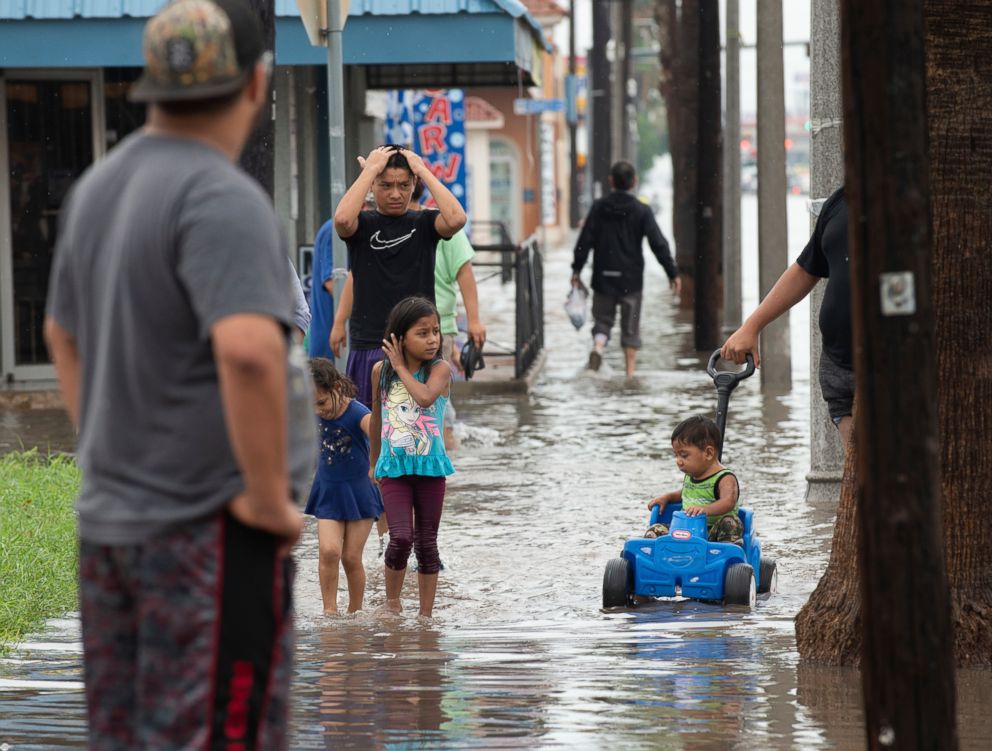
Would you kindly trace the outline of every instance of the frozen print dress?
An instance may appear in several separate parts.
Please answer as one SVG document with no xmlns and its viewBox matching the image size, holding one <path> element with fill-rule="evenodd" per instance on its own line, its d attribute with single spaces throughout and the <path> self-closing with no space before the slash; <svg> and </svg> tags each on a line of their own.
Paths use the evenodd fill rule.
<svg viewBox="0 0 992 751">
<path fill-rule="evenodd" d="M 376 477 L 398 477 L 412 475 L 432 477 L 441 477 L 453 474 L 454 470 L 444 448 L 443 433 L 443 422 L 448 396 L 439 396 L 430 407 L 423 408 L 415 401 L 399 378 L 394 378 L 390 383 L 380 405 L 382 418 L 381 450 L 375 473 Z M 414 375 L 418 381 L 425 382 L 425 372 L 423 368 Z"/>
<path fill-rule="evenodd" d="M 341 521 L 352 521 L 379 517 L 383 510 L 382 500 L 378 490 L 368 477 L 370 458 L 369 442 L 361 427 L 361 422 L 371 411 L 354 399 L 340 417 L 331 420 L 319 419 L 320 458 L 305 512 L 317 518 Z"/>
</svg>

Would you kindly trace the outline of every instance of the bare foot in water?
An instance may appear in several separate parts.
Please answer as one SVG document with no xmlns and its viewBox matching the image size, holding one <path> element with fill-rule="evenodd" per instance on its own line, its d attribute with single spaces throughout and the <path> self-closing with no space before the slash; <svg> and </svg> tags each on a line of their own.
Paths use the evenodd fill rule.
<svg viewBox="0 0 992 751">
<path fill-rule="evenodd" d="M 323 614 L 326 617 L 336 617 L 339 615 L 339 611 L 335 608 L 333 609 L 324 609 Z"/>
<path fill-rule="evenodd" d="M 381 609 L 382 611 L 390 613 L 401 613 L 403 608 L 400 599 L 390 600 L 387 599 Z"/>
</svg>

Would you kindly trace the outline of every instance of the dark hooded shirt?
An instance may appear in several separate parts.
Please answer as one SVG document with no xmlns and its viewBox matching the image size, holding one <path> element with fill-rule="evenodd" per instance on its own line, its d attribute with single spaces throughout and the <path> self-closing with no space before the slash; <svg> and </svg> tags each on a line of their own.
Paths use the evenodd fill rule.
<svg viewBox="0 0 992 751">
<path fill-rule="evenodd" d="M 674 280 L 678 275 L 677 267 L 672 257 L 669 245 L 659 228 L 651 209 L 627 191 L 616 191 L 594 202 L 585 221 L 574 250 L 573 272 L 578 274 L 584 266 L 590 252 L 594 252 L 592 289 L 602 294 L 621 296 L 642 290 L 644 263 L 642 244 L 646 237 L 652 251 L 670 279 Z"/>
</svg>

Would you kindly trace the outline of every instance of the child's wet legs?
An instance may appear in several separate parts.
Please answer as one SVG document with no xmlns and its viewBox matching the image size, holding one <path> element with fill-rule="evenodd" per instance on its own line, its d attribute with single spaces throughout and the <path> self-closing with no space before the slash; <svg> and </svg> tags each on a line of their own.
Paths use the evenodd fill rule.
<svg viewBox="0 0 992 751">
<path fill-rule="evenodd" d="M 371 519 L 351 521 L 346 523 L 341 559 L 348 583 L 349 601 L 348 612 L 352 613 L 362 609 L 366 580 L 366 576 L 362 559 L 363 551 L 373 523 Z"/>
<path fill-rule="evenodd" d="M 426 574 L 420 573 L 418 576 L 420 609 L 419 614 L 425 617 L 431 617 L 435 600 L 438 580 L 438 574 Z"/>
<path fill-rule="evenodd" d="M 319 557 L 318 571 L 324 611 L 325 614 L 337 614 L 337 595 L 339 579 L 339 565 L 341 561 L 343 545 L 345 536 L 345 523 L 336 520 L 318 519 L 318 529 Z"/>
</svg>

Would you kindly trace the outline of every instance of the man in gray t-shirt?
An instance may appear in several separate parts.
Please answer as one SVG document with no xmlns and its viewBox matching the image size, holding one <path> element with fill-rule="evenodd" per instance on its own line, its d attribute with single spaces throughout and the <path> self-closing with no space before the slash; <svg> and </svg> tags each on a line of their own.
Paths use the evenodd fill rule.
<svg viewBox="0 0 992 751">
<path fill-rule="evenodd" d="M 144 33 L 145 74 L 132 91 L 132 98 L 150 103 L 147 129 L 128 138 L 78 180 L 64 209 L 53 267 L 45 329 L 68 410 L 79 430 L 78 456 L 83 482 L 77 503 L 80 539 L 80 599 L 91 748 L 158 747 L 233 747 L 284 748 L 291 634 L 292 563 L 286 553 L 301 531 L 301 516 L 291 502 L 287 452 L 287 339 L 293 320 L 293 296 L 285 246 L 269 198 L 234 164 L 267 97 L 269 65 L 257 18 L 241 0 L 177 0 L 149 21 Z"/>
</svg>

